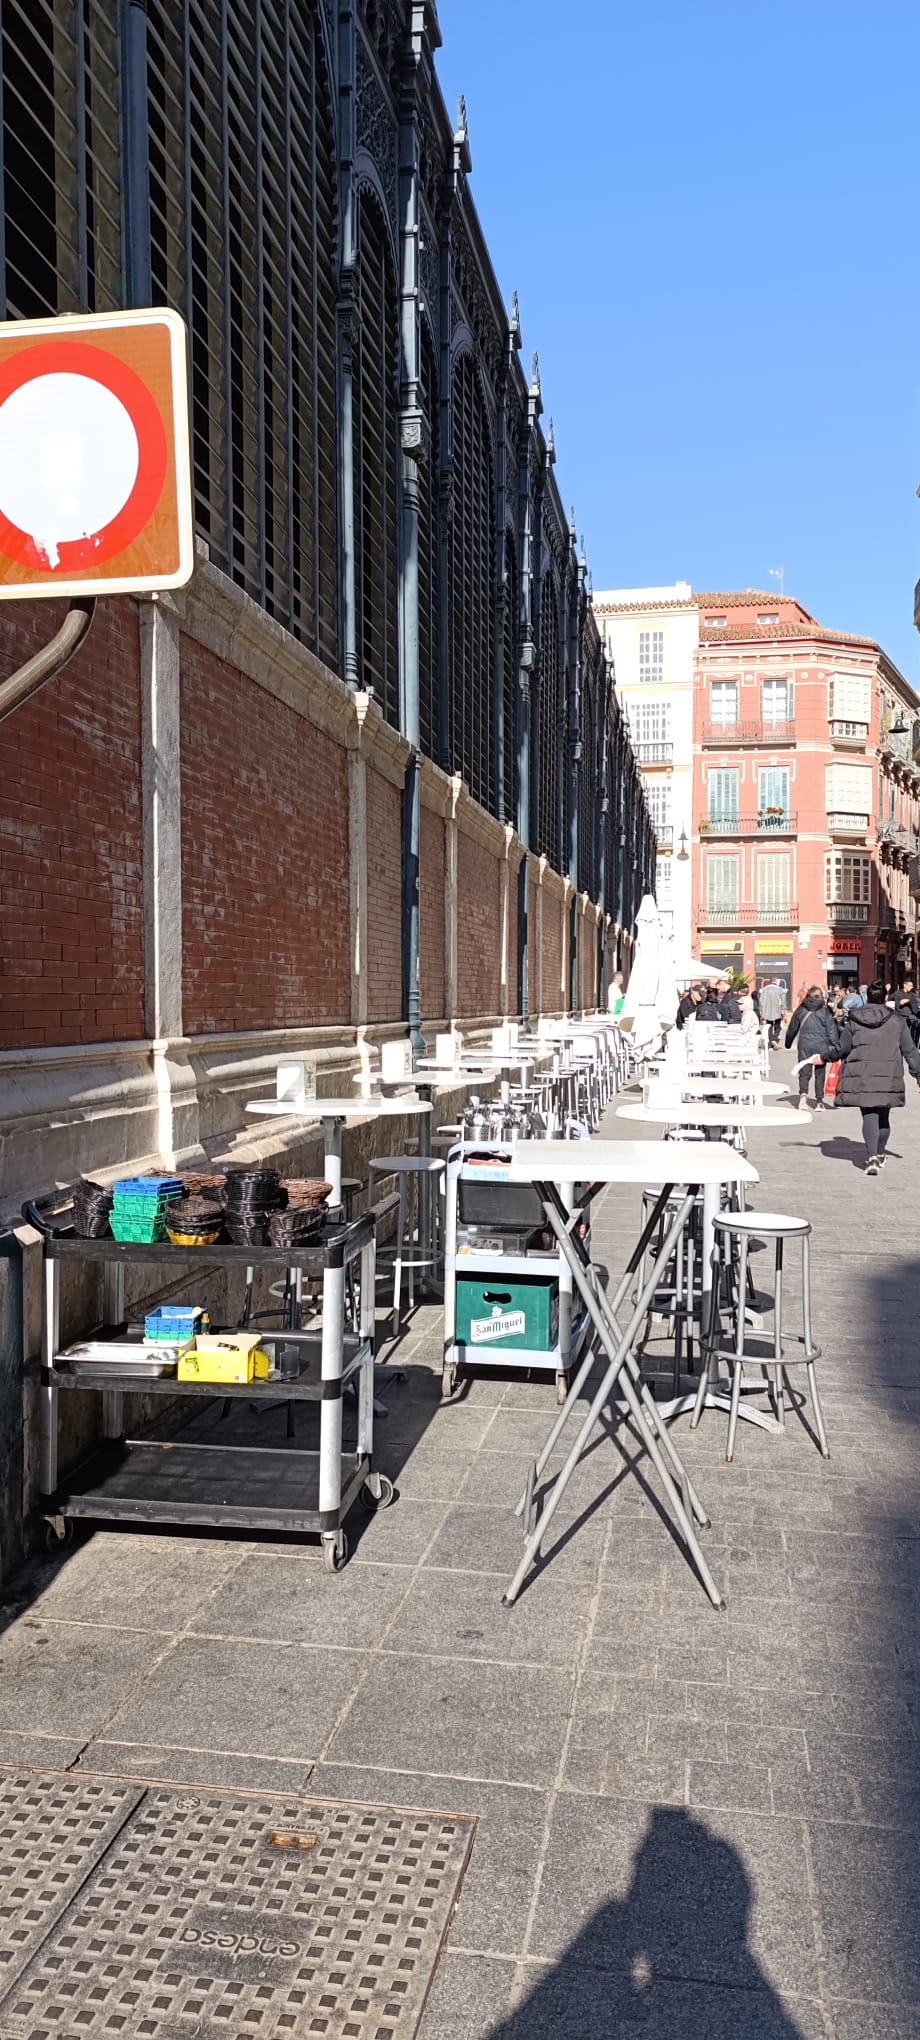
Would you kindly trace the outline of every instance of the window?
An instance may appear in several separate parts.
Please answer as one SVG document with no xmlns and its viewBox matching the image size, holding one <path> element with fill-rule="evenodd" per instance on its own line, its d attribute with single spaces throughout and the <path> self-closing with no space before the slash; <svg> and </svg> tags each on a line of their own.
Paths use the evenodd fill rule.
<svg viewBox="0 0 920 2040">
<path fill-rule="evenodd" d="M 871 859 L 865 855 L 841 852 L 829 854 L 826 859 L 826 899 L 828 903 L 844 902 L 869 904 L 871 897 Z"/>
<path fill-rule="evenodd" d="M 657 832 L 671 824 L 671 788 L 669 780 L 658 777 L 645 780 L 643 784 L 646 801 L 652 823 Z"/>
<path fill-rule="evenodd" d="M 738 689 L 736 681 L 718 681 L 712 683 L 710 691 L 710 719 L 713 724 L 724 727 L 737 723 L 738 703 Z"/>
<path fill-rule="evenodd" d="M 706 628 L 714 628 L 725 627 L 727 620 L 725 616 L 714 616 L 705 616 L 704 623 Z"/>
<path fill-rule="evenodd" d="M 474 799 L 494 813 L 494 603 L 495 575 L 494 486 L 488 419 L 478 373 L 469 354 L 462 354 L 454 366 L 452 385 L 453 510 L 449 523 L 448 564 L 448 613 L 449 617 L 448 684 L 451 763 L 462 774 Z"/>
<path fill-rule="evenodd" d="M 707 904 L 710 910 L 738 912 L 738 883 L 739 861 L 737 856 L 726 856 L 710 857 L 707 862 Z"/>
<path fill-rule="evenodd" d="M 829 814 L 848 813 L 868 817 L 871 811 L 872 789 L 872 769 L 868 766 L 836 764 L 826 767 L 826 805 Z"/>
<path fill-rule="evenodd" d="M 669 904 L 672 894 L 672 859 L 668 857 L 659 857 L 656 861 L 656 898 L 659 903 Z"/>
<path fill-rule="evenodd" d="M 708 776 L 708 816 L 711 825 L 737 823 L 739 795 L 739 773 L 737 769 L 713 769 Z"/>
<path fill-rule="evenodd" d="M 359 213 L 359 311 L 355 382 L 355 573 L 359 628 L 359 667 L 362 687 L 375 692 L 378 707 L 389 722 L 398 724 L 397 551 L 396 505 L 398 442 L 398 402 L 393 370 L 398 338 L 397 296 L 386 226 L 376 201 L 362 192 Z"/>
<path fill-rule="evenodd" d="M 788 854 L 757 857 L 757 899 L 758 911 L 768 913 L 788 911 L 790 894 L 790 859 Z"/>
<path fill-rule="evenodd" d="M 661 682 L 664 677 L 664 630 L 659 630 L 639 631 L 639 682 Z"/>
<path fill-rule="evenodd" d="M 770 679 L 762 681 L 761 694 L 761 717 L 764 724 L 784 723 L 790 719 L 790 691 L 788 679 Z"/>
<path fill-rule="evenodd" d="M 640 746 L 670 741 L 671 736 L 670 713 L 670 701 L 661 698 L 630 703 L 631 728 L 634 742 Z"/>
<path fill-rule="evenodd" d="M 829 714 L 833 721 L 849 721 L 868 726 L 870 718 L 870 682 L 868 677 L 848 675 L 835 676 L 831 679 Z"/>
<path fill-rule="evenodd" d="M 779 621 L 779 613 L 765 613 L 763 614 L 758 614 L 757 619 L 758 626 L 765 627 L 778 625 Z"/>
<path fill-rule="evenodd" d="M 789 809 L 789 771 L 787 767 L 762 768 L 759 775 L 758 798 L 758 811 L 760 816 L 766 819 L 770 816 L 788 819 Z"/>
</svg>

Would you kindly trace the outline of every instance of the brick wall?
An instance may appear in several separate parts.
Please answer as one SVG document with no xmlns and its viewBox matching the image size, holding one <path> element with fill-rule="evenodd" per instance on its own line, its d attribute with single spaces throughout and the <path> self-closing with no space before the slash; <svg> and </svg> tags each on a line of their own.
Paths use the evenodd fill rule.
<svg viewBox="0 0 920 2040">
<path fill-rule="evenodd" d="M 86 644 L 61 674 L 3 723 L 0 799 L 0 1047 L 12 1048 L 140 1038 L 144 1034 L 143 997 L 139 652 L 137 610 L 127 599 L 100 603 Z M 1 671 L 9 673 L 52 637 L 63 619 L 63 604 L 42 602 L 3 606 L 0 622 Z"/>
<path fill-rule="evenodd" d="M 423 807 L 421 813 L 420 858 L 420 972 L 421 1008 L 423 1019 L 443 1017 L 445 1008 L 444 983 L 445 935 L 444 893 L 445 827 L 443 819 Z"/>
<path fill-rule="evenodd" d="M 551 1012 L 558 1011 L 563 1003 L 561 988 L 562 954 L 562 919 L 565 908 L 561 899 L 544 887 L 543 902 L 543 923 L 542 1002 L 544 1010 Z"/>
<path fill-rule="evenodd" d="M 187 1034 L 349 1022 L 350 989 L 347 933 L 348 831 L 346 755 L 343 749 L 278 700 L 187 636 L 181 639 L 183 931 L 183 1020 Z"/>
<path fill-rule="evenodd" d="M 401 916 L 401 802 L 399 789 L 370 766 L 367 771 L 367 836 L 368 1018 L 371 1023 L 400 1019 L 402 1012 Z"/>
<path fill-rule="evenodd" d="M 496 853 L 461 830 L 458 843 L 457 1003 L 460 1016 L 497 1015 L 500 1009 L 500 947 L 501 943 L 499 865 Z"/>
</svg>

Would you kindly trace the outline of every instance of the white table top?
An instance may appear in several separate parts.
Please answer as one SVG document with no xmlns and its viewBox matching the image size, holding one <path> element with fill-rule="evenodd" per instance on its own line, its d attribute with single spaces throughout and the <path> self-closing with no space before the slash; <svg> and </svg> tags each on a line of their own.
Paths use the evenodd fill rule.
<svg viewBox="0 0 920 2040">
<path fill-rule="evenodd" d="M 747 1128 L 786 1127 L 799 1124 L 799 1114 L 793 1106 L 753 1105 L 735 1101 L 711 1102 L 700 1100 L 677 1100 L 671 1103 L 644 1104 L 639 1102 L 625 1104 L 617 1108 L 616 1117 L 651 1124 L 699 1126 L 741 1126 Z"/>
<path fill-rule="evenodd" d="M 716 1093 L 728 1096 L 736 1092 L 758 1090 L 764 1097 L 788 1095 L 788 1085 L 776 1080 L 765 1080 L 756 1074 L 748 1078 L 721 1072 L 710 1077 L 697 1075 L 678 1076 L 672 1079 L 663 1075 L 648 1081 L 671 1085 L 676 1092 L 692 1097 Z"/>
<path fill-rule="evenodd" d="M 301 1104 L 275 1099 L 252 1101 L 247 1104 L 246 1111 L 266 1118 L 271 1116 L 301 1118 L 306 1121 L 317 1121 L 323 1119 L 345 1119 L 378 1116 L 420 1115 L 432 1112 L 431 1102 L 419 1099 L 411 1093 L 388 1097 L 338 1098 L 324 1097 L 305 1101 Z"/>
<path fill-rule="evenodd" d="M 685 1142 L 614 1141 L 593 1139 L 589 1141 L 519 1141 L 507 1151 L 508 1163 L 496 1161 L 496 1175 L 511 1183 L 540 1181 L 558 1184 L 598 1182 L 646 1185 L 655 1181 L 719 1184 L 733 1182 L 755 1183 L 760 1179 L 752 1163 L 727 1144 L 716 1142 L 695 1143 Z M 489 1181 L 489 1165 L 477 1170 L 477 1178 Z"/>
</svg>

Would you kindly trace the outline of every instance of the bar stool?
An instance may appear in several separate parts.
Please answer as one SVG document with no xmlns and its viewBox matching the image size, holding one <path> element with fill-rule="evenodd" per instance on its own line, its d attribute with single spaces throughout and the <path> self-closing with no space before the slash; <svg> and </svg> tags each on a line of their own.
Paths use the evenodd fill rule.
<svg viewBox="0 0 920 2040">
<path fill-rule="evenodd" d="M 694 1429 L 700 1421 L 710 1380 L 711 1363 L 723 1359 L 731 1366 L 732 1376 L 726 1461 L 733 1458 L 745 1361 L 773 1375 L 767 1383 L 780 1429 L 785 1429 L 784 1374 L 789 1365 L 802 1364 L 806 1369 L 820 1452 L 825 1459 L 831 1457 L 817 1387 L 815 1363 L 821 1352 L 812 1339 L 810 1280 L 810 1222 L 783 1214 L 747 1211 L 720 1214 L 714 1221 L 713 1284 L 715 1307 L 691 1424 Z M 774 1242 L 774 1326 L 772 1354 L 749 1352 L 746 1345 L 747 1319 L 745 1306 L 749 1274 L 748 1264 L 751 1241 Z M 802 1332 L 784 1336 L 783 1319 L 784 1243 L 788 1239 L 802 1243 Z M 734 1345 L 720 1344 L 723 1287 L 727 1288 L 734 1319 Z M 802 1350 L 789 1352 L 790 1341 Z"/>
<path fill-rule="evenodd" d="M 409 1309 L 413 1309 L 415 1300 L 415 1269 L 430 1267 L 436 1274 L 439 1257 L 439 1214 L 437 1196 L 430 1200 L 431 1237 L 425 1240 L 417 1230 L 420 1206 L 418 1190 L 423 1175 L 433 1179 L 438 1189 L 445 1170 L 445 1160 L 440 1156 L 404 1155 L 398 1156 L 378 1156 L 370 1160 L 371 1179 L 368 1186 L 368 1204 L 375 1202 L 374 1177 L 394 1176 L 398 1184 L 398 1203 L 396 1245 L 394 1260 L 393 1337 L 398 1337 L 401 1329 L 402 1272 L 406 1271 Z"/>
</svg>

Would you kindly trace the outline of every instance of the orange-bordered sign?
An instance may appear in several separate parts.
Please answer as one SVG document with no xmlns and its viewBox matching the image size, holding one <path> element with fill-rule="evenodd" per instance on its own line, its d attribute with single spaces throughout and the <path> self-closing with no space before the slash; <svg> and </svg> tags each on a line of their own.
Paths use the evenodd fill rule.
<svg viewBox="0 0 920 2040">
<path fill-rule="evenodd" d="M 185 326 L 176 313 L 154 309 L 123 313 L 0 324 L 0 598 L 151 591 L 182 585 L 192 574 L 194 558 L 189 451 Z"/>
</svg>

